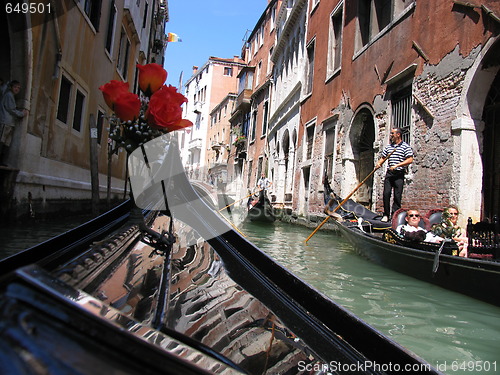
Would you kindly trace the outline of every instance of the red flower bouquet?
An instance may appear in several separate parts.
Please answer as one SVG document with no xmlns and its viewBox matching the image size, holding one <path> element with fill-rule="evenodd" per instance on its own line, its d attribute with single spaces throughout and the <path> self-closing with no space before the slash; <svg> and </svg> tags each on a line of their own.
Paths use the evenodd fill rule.
<svg viewBox="0 0 500 375">
<path fill-rule="evenodd" d="M 193 125 L 191 121 L 182 118 L 182 104 L 188 100 L 172 86 L 165 86 L 164 83 L 167 77 L 167 73 L 159 64 L 148 64 L 146 65 L 137 65 L 139 72 L 139 86 L 144 95 L 141 101 L 139 96 L 130 92 L 128 83 L 113 80 L 98 88 L 103 92 L 103 96 L 106 103 L 113 111 L 116 116 L 111 121 L 110 126 L 109 137 L 116 142 L 114 148 L 109 152 L 114 152 L 121 147 L 129 153 L 143 144 L 166 133 L 188 127 Z"/>
</svg>

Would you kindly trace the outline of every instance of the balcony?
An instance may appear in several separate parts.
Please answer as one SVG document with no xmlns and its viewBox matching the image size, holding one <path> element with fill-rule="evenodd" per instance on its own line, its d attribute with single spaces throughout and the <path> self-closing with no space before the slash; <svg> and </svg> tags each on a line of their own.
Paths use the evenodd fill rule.
<svg viewBox="0 0 500 375">
<path fill-rule="evenodd" d="M 202 105 L 203 103 L 199 101 L 196 101 L 194 105 L 194 113 L 199 114 L 201 113 L 202 109 Z"/>
<path fill-rule="evenodd" d="M 212 141 L 211 148 L 213 150 L 218 152 L 219 150 L 220 152 L 221 146 L 223 146 L 223 143 L 218 142 L 214 141 Z"/>
<path fill-rule="evenodd" d="M 192 140 L 191 140 L 188 145 L 188 149 L 200 149 L 201 151 L 202 145 L 202 140 L 201 138 L 197 138 Z"/>
<path fill-rule="evenodd" d="M 245 89 L 240 92 L 240 93 L 237 98 L 236 103 L 236 109 L 241 111 L 245 111 L 249 109 L 250 107 L 251 102 L 251 98 L 253 91 L 254 90 L 249 89 Z"/>
</svg>

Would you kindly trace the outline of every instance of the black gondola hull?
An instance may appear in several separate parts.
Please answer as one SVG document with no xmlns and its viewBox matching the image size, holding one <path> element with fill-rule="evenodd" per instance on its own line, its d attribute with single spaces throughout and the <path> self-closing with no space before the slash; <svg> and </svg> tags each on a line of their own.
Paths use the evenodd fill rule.
<svg viewBox="0 0 500 375">
<path fill-rule="evenodd" d="M 376 236 L 361 232 L 358 228 L 337 222 L 337 226 L 341 232 L 353 245 L 357 252 L 375 263 L 390 269 L 439 286 L 495 305 L 500 306 L 500 262 L 472 259 L 443 254 L 439 255 L 437 271 L 433 273 L 433 268 L 436 257 L 436 252 L 411 248 L 387 242 Z"/>
<path fill-rule="evenodd" d="M 246 219 L 251 221 L 262 222 L 274 222 L 275 220 L 274 209 L 266 194 L 261 192 L 259 199 L 253 206 L 249 208 Z"/>
</svg>

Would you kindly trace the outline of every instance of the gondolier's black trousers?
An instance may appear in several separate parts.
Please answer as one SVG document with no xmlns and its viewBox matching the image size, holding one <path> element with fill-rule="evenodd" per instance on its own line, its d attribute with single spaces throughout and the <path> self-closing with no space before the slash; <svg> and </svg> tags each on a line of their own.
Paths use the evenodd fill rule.
<svg viewBox="0 0 500 375">
<path fill-rule="evenodd" d="M 392 171 L 388 170 L 384 182 L 383 200 L 384 208 L 384 216 L 391 218 L 392 214 L 401 208 L 402 195 L 404 182 L 405 171 Z M 394 196 L 393 198 L 392 213 L 390 209 L 390 205 L 392 190 L 394 190 Z"/>
</svg>

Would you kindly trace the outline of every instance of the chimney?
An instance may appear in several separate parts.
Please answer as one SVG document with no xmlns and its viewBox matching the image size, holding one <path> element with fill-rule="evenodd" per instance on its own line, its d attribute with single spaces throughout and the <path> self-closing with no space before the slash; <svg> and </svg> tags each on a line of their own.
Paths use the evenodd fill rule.
<svg viewBox="0 0 500 375">
<path fill-rule="evenodd" d="M 192 69 L 193 73 L 191 74 L 195 75 L 196 74 L 198 70 L 198 66 L 193 66 Z"/>
</svg>

